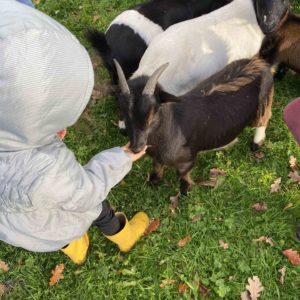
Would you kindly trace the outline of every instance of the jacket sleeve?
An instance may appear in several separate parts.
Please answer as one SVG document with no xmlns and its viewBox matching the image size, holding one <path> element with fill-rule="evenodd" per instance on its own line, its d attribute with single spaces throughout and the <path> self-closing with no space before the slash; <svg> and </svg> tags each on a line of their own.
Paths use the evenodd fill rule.
<svg viewBox="0 0 300 300">
<path fill-rule="evenodd" d="M 84 212 L 92 209 L 100 205 L 104 201 L 112 187 L 119 183 L 131 169 L 132 165 L 132 160 L 121 148 L 117 147 L 99 153 L 92 158 L 86 166 L 81 166 L 71 151 L 66 148 L 60 151 L 59 157 L 56 163 L 56 167 L 45 175 L 34 198 L 42 205 L 50 208 L 59 207 L 64 210 L 78 212 Z"/>
</svg>

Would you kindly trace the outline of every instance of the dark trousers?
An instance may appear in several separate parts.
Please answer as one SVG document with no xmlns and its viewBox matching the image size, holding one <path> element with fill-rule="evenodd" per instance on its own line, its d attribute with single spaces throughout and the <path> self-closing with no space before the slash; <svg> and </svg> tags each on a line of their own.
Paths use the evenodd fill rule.
<svg viewBox="0 0 300 300">
<path fill-rule="evenodd" d="M 117 233 L 122 229 L 124 225 L 121 220 L 116 216 L 114 211 L 111 206 L 107 200 L 106 200 L 102 202 L 102 209 L 101 213 L 98 218 L 94 221 L 92 225 L 96 226 L 102 233 L 108 236 L 109 236 L 113 235 Z"/>
</svg>

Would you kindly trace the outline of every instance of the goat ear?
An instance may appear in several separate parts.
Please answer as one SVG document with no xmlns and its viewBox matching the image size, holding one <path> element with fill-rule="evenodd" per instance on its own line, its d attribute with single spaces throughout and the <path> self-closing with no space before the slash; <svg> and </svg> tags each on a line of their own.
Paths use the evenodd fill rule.
<svg viewBox="0 0 300 300">
<path fill-rule="evenodd" d="M 120 65 L 116 59 L 113 59 L 117 72 L 119 81 L 119 86 L 122 94 L 125 94 L 130 95 L 130 90 L 128 86 L 126 78 L 122 69 Z"/>
<path fill-rule="evenodd" d="M 142 94 L 144 95 L 151 96 L 154 94 L 157 83 L 159 78 L 164 71 L 169 65 L 169 63 L 167 63 L 163 65 L 156 70 L 149 79 L 144 89 Z"/>
</svg>

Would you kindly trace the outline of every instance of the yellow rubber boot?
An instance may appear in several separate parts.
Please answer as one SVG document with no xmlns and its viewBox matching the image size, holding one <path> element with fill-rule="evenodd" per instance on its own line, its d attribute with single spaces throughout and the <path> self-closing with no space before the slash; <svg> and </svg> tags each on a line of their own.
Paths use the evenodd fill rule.
<svg viewBox="0 0 300 300">
<path fill-rule="evenodd" d="M 129 222 L 126 217 L 123 213 L 116 213 L 116 216 L 120 219 L 124 226 L 119 232 L 112 236 L 105 236 L 111 241 L 118 245 L 118 246 L 122 252 L 126 252 L 130 251 L 135 244 L 141 237 L 147 228 L 149 224 L 149 219 L 147 215 L 143 212 L 138 212 Z"/>
<path fill-rule="evenodd" d="M 61 251 L 65 253 L 75 264 L 83 264 L 86 259 L 87 252 L 89 247 L 89 238 L 87 232 L 82 236 L 82 237 L 77 240 L 73 241 L 65 248 L 61 249 Z"/>
</svg>

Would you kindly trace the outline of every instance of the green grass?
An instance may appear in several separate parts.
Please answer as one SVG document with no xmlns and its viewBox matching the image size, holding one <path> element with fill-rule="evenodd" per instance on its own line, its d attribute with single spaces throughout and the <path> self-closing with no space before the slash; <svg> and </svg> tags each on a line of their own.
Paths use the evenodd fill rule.
<svg viewBox="0 0 300 300">
<path fill-rule="evenodd" d="M 300 162 L 300 149 L 293 140 L 282 120 L 282 110 L 290 100 L 300 95 L 300 77 L 289 74 L 283 81 L 276 83 L 274 114 L 267 132 L 268 136 L 263 151 L 265 155 L 263 159 L 254 159 L 249 149 L 254 130 L 248 129 L 241 135 L 239 143 L 229 150 L 201 155 L 193 172 L 193 178 L 208 178 L 209 169 L 216 167 L 225 169 L 228 175 L 224 184 L 215 190 L 195 186 L 187 198 L 182 200 L 176 214 L 172 214 L 169 208 L 169 196 L 177 192 L 178 180 L 172 171 L 167 171 L 163 184 L 154 190 L 146 184 L 147 173 L 151 170 L 150 158 L 144 158 L 136 163 L 130 173 L 121 184 L 112 190 L 107 200 L 130 217 L 137 211 L 144 210 L 153 218 L 160 218 L 162 224 L 156 233 L 142 239 L 129 254 L 120 254 L 115 246 L 107 240 L 94 228 L 90 229 L 91 245 L 87 261 L 83 266 L 75 266 L 60 252 L 38 254 L 15 248 L 0 242 L 0 259 L 9 263 L 10 271 L 6 273 L 0 272 L 0 281 L 10 287 L 3 299 L 201 299 L 197 288 L 199 280 L 210 289 L 210 299 L 238 299 L 241 292 L 245 290 L 248 277 L 259 276 L 265 289 L 260 299 L 300 300 L 300 267 L 293 267 L 282 254 L 282 250 L 290 248 L 300 251 L 300 244 L 295 241 L 294 235 L 296 224 L 300 225 L 299 207 L 300 197 L 299 186 L 291 183 L 287 176 L 289 171 L 289 156 L 293 154 Z M 83 164 L 96 153 L 107 148 L 125 144 L 126 140 L 111 122 L 117 120 L 115 99 L 108 97 L 90 106 L 70 132 L 65 142 L 76 154 L 79 161 Z M 85 46 L 89 47 L 83 36 L 83 31 L 91 25 L 104 30 L 112 19 L 124 9 L 139 2 L 138 0 L 47 0 L 42 0 L 38 8 L 58 20 L 73 32 Z M 59 263 L 65 263 L 64 279 L 51 289 L 48 285 L 51 270 Z M 266 201 L 269 209 L 263 213 L 254 213 L 250 207 L 257 201 Z M 273 247 L 263 244 L 254 244 L 252 240 L 264 235 L 272 238 L 277 244 Z M 282 177 L 282 187 L 278 194 L 270 194 L 270 186 L 277 177 Z M 285 285 L 280 285 L 278 269 L 285 265 L 287 269 Z M 177 248 L 177 242 L 189 234 L 193 239 L 183 248 Z M 107 73 L 101 68 L 97 68 L 97 77 L 99 81 L 108 80 Z M 160 283 L 165 279 L 177 279 L 177 284 L 159 288 Z M 186 283 L 190 288 L 182 295 L 178 293 L 178 283 Z M 230 244 L 228 250 L 222 250 L 217 242 L 221 239 Z M 201 215 L 202 219 L 197 222 L 191 222 L 194 215 Z M 300 0 L 294 2 L 294 10 L 300 10 Z M 288 211 L 283 209 L 289 202 L 294 204 Z M 94 15 L 99 15 L 99 20 L 93 25 Z"/>
</svg>

